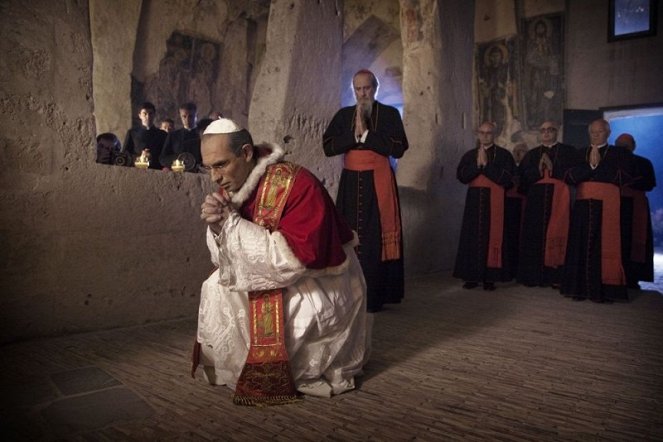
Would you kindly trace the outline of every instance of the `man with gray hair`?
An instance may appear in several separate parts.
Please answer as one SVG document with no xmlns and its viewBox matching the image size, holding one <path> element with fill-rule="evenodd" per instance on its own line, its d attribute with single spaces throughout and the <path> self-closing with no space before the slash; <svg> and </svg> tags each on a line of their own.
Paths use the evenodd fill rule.
<svg viewBox="0 0 663 442">
<path fill-rule="evenodd" d="M 565 177 L 566 183 L 577 186 L 576 198 L 572 210 L 565 261 L 562 274 L 560 292 L 578 302 L 587 299 L 600 303 L 610 303 L 616 300 L 628 300 L 625 274 L 622 263 L 620 205 L 620 187 L 633 183 L 633 154 L 623 147 L 608 146 L 608 139 L 611 133 L 609 123 L 603 119 L 597 119 L 589 125 L 589 133 L 590 145 L 582 151 L 582 160 L 568 171 Z"/>
<path fill-rule="evenodd" d="M 509 150 L 495 144 L 496 125 L 492 122 L 483 122 L 477 129 L 477 146 L 463 155 L 457 168 L 456 178 L 463 184 L 468 186 L 453 276 L 464 281 L 463 288 L 472 289 L 483 283 L 483 290 L 492 291 L 496 289 L 495 282 L 512 280 L 509 237 L 505 225 L 505 192 L 513 186 L 513 177 L 515 170 L 515 162 Z"/>
<path fill-rule="evenodd" d="M 369 312 L 379 312 L 385 303 L 399 303 L 404 295 L 404 275 L 402 233 L 398 192 L 391 159 L 401 158 L 409 146 L 400 115 L 396 108 L 380 103 L 375 99 L 379 85 L 377 78 L 371 71 L 363 69 L 354 74 L 352 84 L 357 104 L 340 109 L 334 116 L 323 135 L 323 148 L 326 156 L 343 155 L 344 163 L 340 180 L 336 204 L 345 219 L 358 234 L 359 244 L 357 251 L 367 283 L 367 307 Z"/>
<path fill-rule="evenodd" d="M 202 363 L 206 378 L 211 384 L 227 385 L 235 390 L 234 403 L 241 405 L 279 404 L 297 400 L 298 392 L 327 397 L 354 388 L 354 377 L 361 374 L 369 353 L 370 337 L 370 321 L 366 314 L 366 287 L 360 266 L 354 251 L 357 241 L 353 232 L 341 218 L 326 190 L 312 173 L 300 166 L 283 161 L 284 152 L 279 146 L 266 144 L 255 146 L 249 132 L 231 120 L 222 118 L 212 122 L 204 131 L 201 148 L 203 166 L 219 189 L 207 196 L 201 206 L 201 217 L 207 225 L 207 244 L 216 269 L 202 286 L 193 370 Z"/>
</svg>

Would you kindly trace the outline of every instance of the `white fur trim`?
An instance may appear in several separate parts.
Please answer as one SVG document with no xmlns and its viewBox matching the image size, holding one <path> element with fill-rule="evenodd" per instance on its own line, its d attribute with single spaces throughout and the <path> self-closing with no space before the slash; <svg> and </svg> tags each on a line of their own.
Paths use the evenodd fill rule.
<svg viewBox="0 0 663 442">
<path fill-rule="evenodd" d="M 271 150 L 271 152 L 268 156 L 259 157 L 256 165 L 249 175 L 247 179 L 240 189 L 232 194 L 231 200 L 234 205 L 238 207 L 242 205 L 249 197 L 255 189 L 263 175 L 264 175 L 268 166 L 278 162 L 284 157 L 285 153 L 283 149 L 279 145 L 271 143 L 263 143 L 259 145 L 256 145 L 256 151 L 267 149 Z"/>
</svg>

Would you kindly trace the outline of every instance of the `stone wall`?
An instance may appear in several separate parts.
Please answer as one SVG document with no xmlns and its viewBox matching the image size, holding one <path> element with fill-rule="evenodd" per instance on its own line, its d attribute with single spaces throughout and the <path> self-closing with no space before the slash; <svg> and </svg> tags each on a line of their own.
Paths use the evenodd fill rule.
<svg viewBox="0 0 663 442">
<path fill-rule="evenodd" d="M 211 111 L 220 111 L 226 116 L 246 125 L 255 65 L 259 62 L 258 48 L 264 45 L 264 26 L 270 2 L 261 1 L 245 2 L 238 0 L 213 1 L 179 0 L 128 0 L 112 3 L 102 0 L 90 0 L 90 16 L 94 69 L 93 73 L 95 110 L 97 132 L 114 132 L 123 140 L 127 129 L 139 122 L 137 118 L 140 103 L 151 100 L 157 107 L 157 121 L 166 118 L 175 119 L 176 128 L 181 127 L 178 110 L 180 104 L 193 100 L 198 106 L 198 116 L 201 120 Z"/>
<path fill-rule="evenodd" d="M 435 0 L 421 1 L 401 0 L 401 23 L 404 58 L 403 88 L 405 105 L 404 120 L 410 148 L 399 162 L 397 175 L 402 208 L 404 235 L 406 274 L 409 276 L 451 269 L 454 262 L 464 202 L 465 188 L 457 182 L 455 175 L 456 167 L 461 156 L 473 143 L 473 132 L 471 124 L 472 98 L 472 56 L 461 57 L 457 54 L 471 54 L 474 41 L 472 33 L 466 31 L 472 27 L 473 14 L 472 2 L 456 0 Z"/>
<path fill-rule="evenodd" d="M 0 152 L 2 156 L 0 244 L 1 258 L 0 341 L 136 324 L 196 314 L 200 283 L 211 268 L 204 246 L 203 227 L 198 217 L 198 208 L 207 185 L 202 176 L 176 174 L 99 165 L 94 162 L 95 108 L 93 97 L 93 47 L 87 2 L 35 0 L 30 2 L 6 1 L 0 5 L 0 64 L 3 74 L 0 84 Z"/>
<path fill-rule="evenodd" d="M 597 109 L 601 107 L 622 106 L 663 102 L 663 82 L 660 77 L 663 70 L 663 33 L 661 29 L 663 22 L 663 7 L 658 7 L 658 32 L 656 36 L 611 42 L 607 41 L 608 3 L 601 0 L 590 0 L 579 2 L 568 2 L 568 36 L 566 57 L 567 73 L 567 109 Z"/>
<path fill-rule="evenodd" d="M 338 108 L 340 64 L 342 14 L 334 2 L 311 2 L 307 0 L 272 1 L 268 25 L 266 51 L 262 60 L 253 93 L 249 118 L 249 127 L 255 142 L 273 142 L 282 145 L 286 151 L 288 160 L 302 164 L 316 174 L 334 195 L 340 174 L 340 158 L 326 159 L 322 147 L 322 135 L 328 122 Z"/>
</svg>

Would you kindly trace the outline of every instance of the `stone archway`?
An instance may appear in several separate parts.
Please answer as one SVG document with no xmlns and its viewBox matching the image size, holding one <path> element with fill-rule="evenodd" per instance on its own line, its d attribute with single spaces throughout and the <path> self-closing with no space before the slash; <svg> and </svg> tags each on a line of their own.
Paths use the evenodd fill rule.
<svg viewBox="0 0 663 442">
<path fill-rule="evenodd" d="M 343 44 L 342 51 L 341 102 L 344 107 L 354 104 L 354 96 L 351 89 L 352 76 L 358 69 L 380 67 L 379 72 L 374 72 L 381 82 L 379 97 L 391 97 L 386 104 L 402 105 L 402 48 L 399 44 L 393 45 L 400 42 L 400 32 L 375 15 L 371 15 L 359 26 Z M 386 57 L 393 50 L 398 52 L 390 57 Z M 393 59 L 398 57 L 398 65 L 394 66 Z"/>
</svg>

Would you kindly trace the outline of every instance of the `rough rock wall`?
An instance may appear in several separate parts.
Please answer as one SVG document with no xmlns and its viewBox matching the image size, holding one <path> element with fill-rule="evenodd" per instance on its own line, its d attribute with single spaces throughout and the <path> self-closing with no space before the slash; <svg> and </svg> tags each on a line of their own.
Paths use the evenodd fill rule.
<svg viewBox="0 0 663 442">
<path fill-rule="evenodd" d="M 322 148 L 322 136 L 327 124 L 340 105 L 338 79 L 340 75 L 340 68 L 342 11 L 337 8 L 335 2 L 313 2 L 306 0 L 274 0 L 271 5 L 267 33 L 267 45 L 255 86 L 249 114 L 249 128 L 256 142 L 273 142 L 281 144 L 288 153 L 287 158 L 308 168 L 320 178 L 331 193 L 335 194 L 340 173 L 340 158 L 325 158 Z"/>
<path fill-rule="evenodd" d="M 471 54 L 473 46 L 472 24 L 473 20 L 473 4 L 460 0 L 401 0 L 401 24 L 404 52 L 404 75 L 403 86 L 405 103 L 404 120 L 410 148 L 399 162 L 398 177 L 403 217 L 406 269 L 409 276 L 448 269 L 453 266 L 464 203 L 464 188 L 455 180 L 455 170 L 461 156 L 473 143 L 472 127 L 468 123 L 472 108 L 471 88 L 472 60 L 470 56 L 462 57 L 457 54 Z"/>
<path fill-rule="evenodd" d="M 142 1 L 138 0 L 123 0 L 112 5 L 105 0 L 89 0 L 89 27 L 91 36 L 92 62 L 93 96 L 96 133 L 111 132 L 116 134 L 123 143 L 125 133 L 130 126 L 134 112 L 131 105 L 131 78 L 135 46 Z"/>
<path fill-rule="evenodd" d="M 0 253 L 1 259 L 0 342 L 29 337 L 137 324 L 169 318 L 196 315 L 199 285 L 211 268 L 204 246 L 203 230 L 197 213 L 206 183 L 203 176 L 174 174 L 94 164 L 93 138 L 94 134 L 92 75 L 93 58 L 87 1 L 58 1 L 36 0 L 31 2 L 3 1 L 0 5 L 0 64 L 3 74 L 0 83 L 0 153 L 3 166 L 0 195 Z"/>
<path fill-rule="evenodd" d="M 157 119 L 168 117 L 176 120 L 176 128 L 181 126 L 177 107 L 185 101 L 197 101 L 200 120 L 212 110 L 221 111 L 225 115 L 245 122 L 248 114 L 247 80 L 250 76 L 251 61 L 247 56 L 255 39 L 249 28 L 249 23 L 256 22 L 267 8 L 262 0 L 248 3 L 237 0 L 218 1 L 204 0 L 124 0 L 112 3 L 102 0 L 90 0 L 90 23 L 94 56 L 94 95 L 97 132 L 114 132 L 123 140 L 126 132 L 133 124 L 137 124 L 137 105 L 144 100 L 152 101 L 157 107 Z M 182 59 L 177 56 L 186 51 L 176 48 L 171 37 L 174 33 L 198 43 Z M 214 48 L 209 61 L 205 55 L 209 47 Z"/>
</svg>

